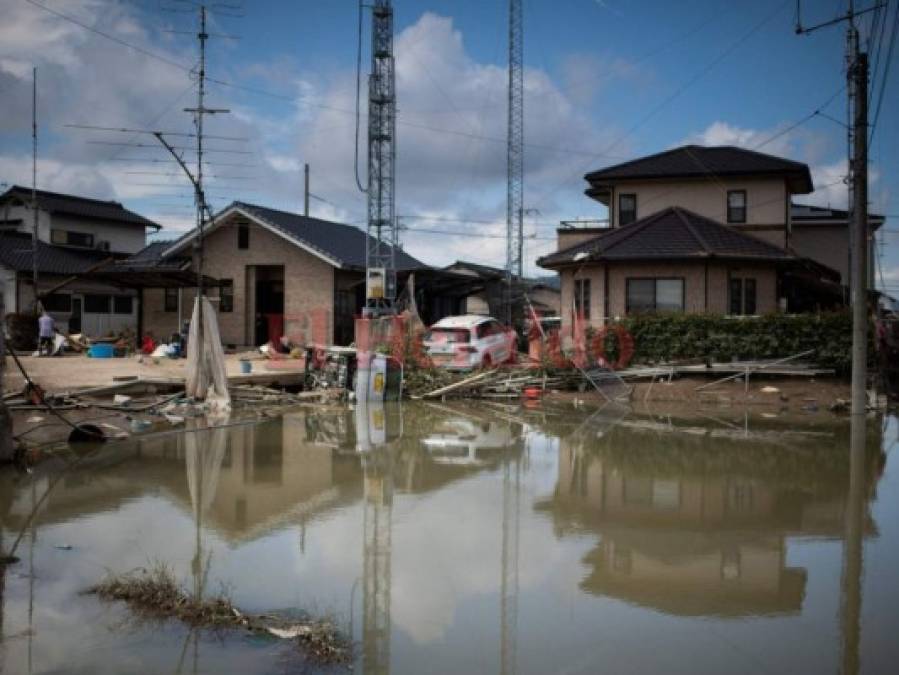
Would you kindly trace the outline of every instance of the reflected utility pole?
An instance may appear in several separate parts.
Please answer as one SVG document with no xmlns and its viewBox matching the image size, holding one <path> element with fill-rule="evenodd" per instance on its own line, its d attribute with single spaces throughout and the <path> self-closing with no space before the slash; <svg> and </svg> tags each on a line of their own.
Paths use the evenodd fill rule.
<svg viewBox="0 0 899 675">
<path fill-rule="evenodd" d="M 520 521 L 520 494 L 521 466 L 520 457 L 515 458 L 513 468 L 511 459 L 507 457 L 503 469 L 503 494 L 500 613 L 501 622 L 500 673 L 504 675 L 511 675 L 517 672 L 517 647 L 518 601 L 519 579 L 518 570 Z"/>
<path fill-rule="evenodd" d="M 860 671 L 860 659 L 859 652 L 861 633 L 862 581 L 863 573 L 863 543 L 866 495 L 866 419 L 864 415 L 853 415 L 851 421 L 849 489 L 845 511 L 843 560 L 841 582 L 841 600 L 840 615 L 842 640 L 841 651 L 841 675 L 857 675 Z"/>
</svg>

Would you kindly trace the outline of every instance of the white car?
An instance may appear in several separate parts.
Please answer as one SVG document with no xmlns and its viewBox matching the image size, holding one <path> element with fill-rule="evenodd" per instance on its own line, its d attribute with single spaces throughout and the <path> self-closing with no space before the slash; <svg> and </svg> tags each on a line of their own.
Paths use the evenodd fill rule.
<svg viewBox="0 0 899 675">
<path fill-rule="evenodd" d="M 482 367 L 490 367 L 513 360 L 515 355 L 516 335 L 514 330 L 506 328 L 494 318 L 477 315 L 463 315 L 443 318 L 432 326 L 424 337 L 423 344 L 434 365 L 449 369 L 464 370 Z"/>
</svg>

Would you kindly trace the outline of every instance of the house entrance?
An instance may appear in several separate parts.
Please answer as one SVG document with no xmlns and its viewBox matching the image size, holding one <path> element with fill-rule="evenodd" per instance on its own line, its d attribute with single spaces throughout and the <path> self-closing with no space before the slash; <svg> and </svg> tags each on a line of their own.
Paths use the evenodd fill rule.
<svg viewBox="0 0 899 675">
<path fill-rule="evenodd" d="M 253 297 L 254 301 L 255 331 L 255 344 L 260 345 L 277 340 L 284 335 L 284 266 L 254 266 L 253 271 L 255 292 Z"/>
</svg>

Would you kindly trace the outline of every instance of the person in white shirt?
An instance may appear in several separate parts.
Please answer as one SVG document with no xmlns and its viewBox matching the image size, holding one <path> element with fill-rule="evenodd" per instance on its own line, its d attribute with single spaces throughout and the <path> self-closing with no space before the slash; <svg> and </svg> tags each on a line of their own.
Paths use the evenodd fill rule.
<svg viewBox="0 0 899 675">
<path fill-rule="evenodd" d="M 39 329 L 39 351 L 40 355 L 51 355 L 53 350 L 53 345 L 55 329 L 55 323 L 53 318 L 44 310 L 38 319 Z"/>
</svg>

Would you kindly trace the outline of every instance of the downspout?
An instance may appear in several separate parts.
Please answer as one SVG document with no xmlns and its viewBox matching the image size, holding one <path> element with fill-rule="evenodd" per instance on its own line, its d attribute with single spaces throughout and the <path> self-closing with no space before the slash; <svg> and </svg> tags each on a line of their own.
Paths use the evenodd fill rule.
<svg viewBox="0 0 899 675">
<path fill-rule="evenodd" d="M 604 295 L 603 300 L 603 325 L 606 325 L 607 320 L 611 318 L 609 306 L 609 277 L 608 260 L 603 265 L 604 274 L 603 291 Z"/>
<path fill-rule="evenodd" d="M 785 233 L 784 248 L 789 250 L 792 244 L 792 211 L 791 194 L 789 191 L 787 182 L 785 180 L 785 192 L 786 196 L 785 205 Z"/>
<path fill-rule="evenodd" d="M 704 272 L 704 310 L 707 315 L 709 308 L 709 262 L 707 257 L 705 261 Z"/>
<path fill-rule="evenodd" d="M 144 331 L 144 322 L 143 318 L 144 306 L 144 290 L 142 287 L 137 289 L 138 291 L 137 300 L 138 304 L 137 321 L 137 343 L 139 347 L 142 346 L 142 343 Z"/>
</svg>

